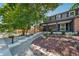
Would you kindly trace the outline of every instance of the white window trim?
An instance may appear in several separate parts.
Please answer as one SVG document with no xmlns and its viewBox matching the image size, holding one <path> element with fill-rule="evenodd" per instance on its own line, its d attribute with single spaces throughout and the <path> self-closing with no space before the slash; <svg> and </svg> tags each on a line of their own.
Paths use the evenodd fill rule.
<svg viewBox="0 0 79 59">
<path fill-rule="evenodd" d="M 75 16 L 75 15 L 75 11 L 70 11 L 69 13 L 69 17 Z M 71 15 L 71 12 L 73 12 L 74 14 L 74 15 Z"/>
</svg>

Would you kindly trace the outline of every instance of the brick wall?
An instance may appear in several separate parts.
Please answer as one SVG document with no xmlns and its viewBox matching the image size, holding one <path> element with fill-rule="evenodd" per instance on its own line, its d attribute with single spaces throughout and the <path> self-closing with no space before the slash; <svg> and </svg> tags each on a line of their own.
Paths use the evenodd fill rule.
<svg viewBox="0 0 79 59">
<path fill-rule="evenodd" d="M 75 18 L 74 21 L 74 31 L 79 32 L 79 18 Z"/>
</svg>

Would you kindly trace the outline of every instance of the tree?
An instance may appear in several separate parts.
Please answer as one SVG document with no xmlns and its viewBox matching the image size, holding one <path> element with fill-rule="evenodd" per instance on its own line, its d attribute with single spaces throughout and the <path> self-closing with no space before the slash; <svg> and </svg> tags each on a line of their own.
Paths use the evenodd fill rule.
<svg viewBox="0 0 79 59">
<path fill-rule="evenodd" d="M 79 3 L 74 3 L 70 9 L 71 10 L 75 10 L 73 9 L 79 8 Z"/>
<path fill-rule="evenodd" d="M 2 11 L 1 14 L 3 17 L 3 23 L 6 23 L 8 28 L 7 27 L 8 31 L 12 32 L 17 29 L 22 29 L 23 31 L 23 35 L 25 35 L 25 32 L 29 31 L 27 30 L 30 29 L 32 25 L 41 23 L 41 21 L 42 21 L 46 18 L 44 14 L 45 12 L 46 14 L 47 10 L 57 8 L 55 7 L 59 5 L 55 3 L 56 4 L 40 4 L 42 3 L 38 4 L 23 4 L 19 3 L 21 4 L 5 4 L 5 6 L 0 10 Z"/>
</svg>

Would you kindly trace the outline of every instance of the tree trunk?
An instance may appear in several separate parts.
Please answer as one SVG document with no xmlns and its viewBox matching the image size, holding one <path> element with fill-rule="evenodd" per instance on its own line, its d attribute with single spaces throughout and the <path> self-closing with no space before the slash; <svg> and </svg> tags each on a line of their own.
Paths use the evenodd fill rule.
<svg viewBox="0 0 79 59">
<path fill-rule="evenodd" d="M 22 34 L 24 37 L 25 33 L 25 29 L 22 30 Z"/>
<path fill-rule="evenodd" d="M 35 31 L 36 29 L 34 25 L 34 27 L 34 33 L 35 35 Z"/>
<path fill-rule="evenodd" d="M 27 36 L 28 30 L 27 28 L 26 32 L 26 36 Z"/>
</svg>

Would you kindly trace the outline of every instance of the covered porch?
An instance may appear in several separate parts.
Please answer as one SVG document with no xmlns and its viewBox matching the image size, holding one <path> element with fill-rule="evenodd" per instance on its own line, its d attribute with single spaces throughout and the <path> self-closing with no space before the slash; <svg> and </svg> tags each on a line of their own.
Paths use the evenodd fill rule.
<svg viewBox="0 0 79 59">
<path fill-rule="evenodd" d="M 43 31 L 58 31 L 56 32 L 60 31 L 63 32 L 61 31 L 68 32 L 73 32 L 74 30 L 74 25 L 73 20 L 68 20 L 60 21 L 61 20 L 53 22 L 47 24 L 43 24 Z"/>
</svg>

